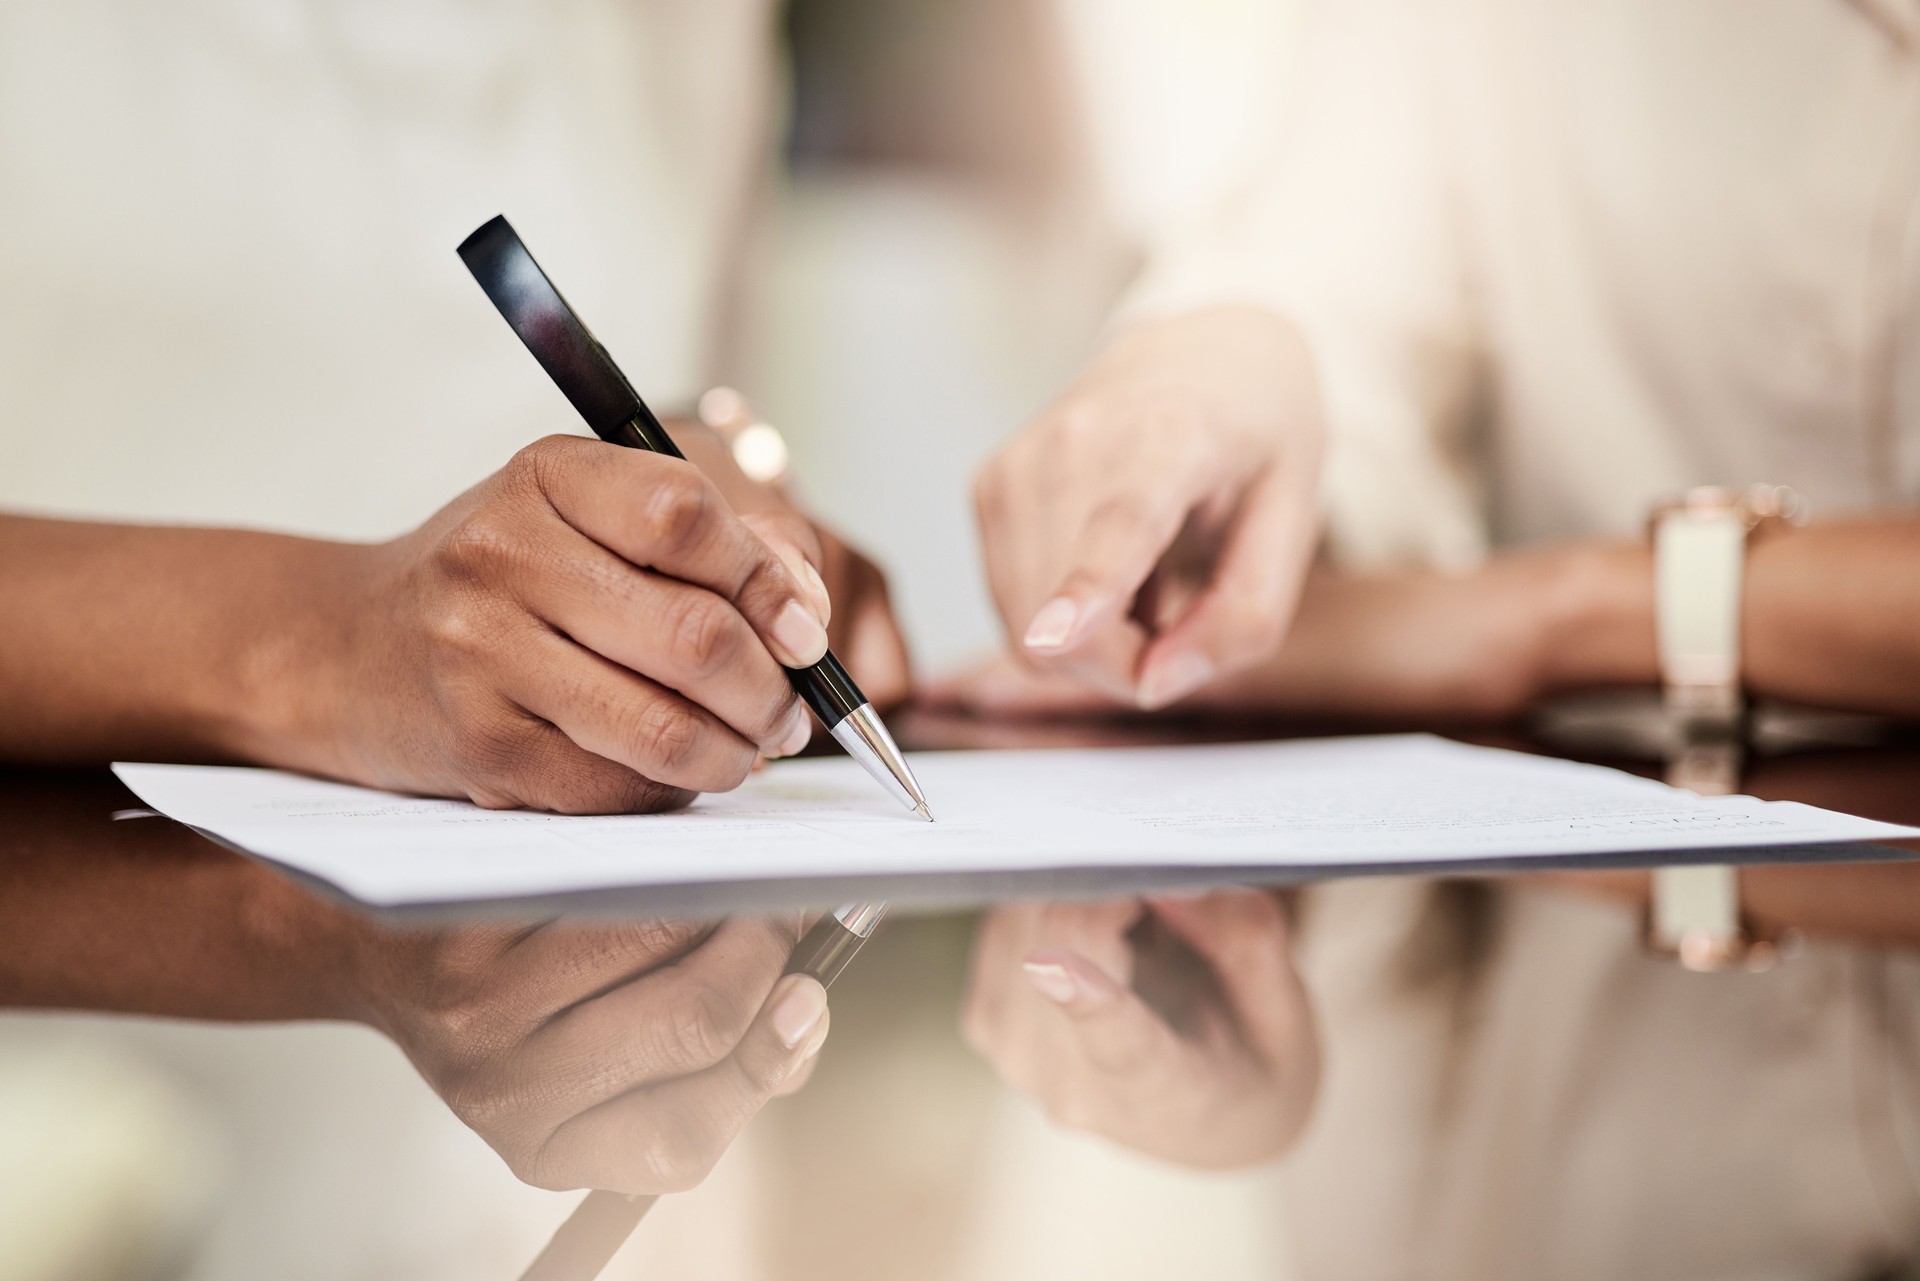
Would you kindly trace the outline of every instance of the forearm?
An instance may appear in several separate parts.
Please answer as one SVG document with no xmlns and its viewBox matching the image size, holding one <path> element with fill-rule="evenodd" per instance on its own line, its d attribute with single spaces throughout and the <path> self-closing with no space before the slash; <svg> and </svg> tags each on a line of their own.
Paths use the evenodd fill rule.
<svg viewBox="0 0 1920 1281">
<path fill-rule="evenodd" d="M 108 810 L 126 795 L 105 779 L 30 772 L 0 774 L 0 804 L 9 819 L 0 829 L 0 1006 L 107 1011 L 221 1020 L 268 1020 L 356 1017 L 350 959 L 353 943 L 369 925 L 253 861 L 217 849 L 186 829 L 158 819 L 112 822 Z"/>
<path fill-rule="evenodd" d="M 1741 662 L 1744 681 L 1752 694 L 1818 706 L 1908 716 L 1920 714 L 1920 574 L 1920 519 L 1888 517 L 1847 523 L 1818 524 L 1757 539 L 1747 555 L 1741 622 Z M 1557 585 L 1539 603 L 1536 624 L 1540 638 L 1539 694 L 1596 685 L 1657 683 L 1652 552 L 1642 545 L 1622 544 L 1560 552 Z"/>
<path fill-rule="evenodd" d="M 351 650 L 319 643 L 317 633 L 346 626 L 322 604 L 339 601 L 349 588 L 359 547 L 244 531 L 121 526 L 0 516 L 0 761 L 82 764 L 124 757 L 207 760 L 262 759 L 293 765 L 284 752 L 312 711 L 323 673 L 301 670 L 316 654 Z"/>
</svg>

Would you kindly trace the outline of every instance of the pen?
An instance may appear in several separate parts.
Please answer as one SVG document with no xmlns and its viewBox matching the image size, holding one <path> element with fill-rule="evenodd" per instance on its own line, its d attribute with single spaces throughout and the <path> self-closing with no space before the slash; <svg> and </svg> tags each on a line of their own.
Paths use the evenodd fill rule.
<svg viewBox="0 0 1920 1281">
<path fill-rule="evenodd" d="M 460 257 L 504 318 L 598 436 L 611 443 L 680 458 L 685 457 L 609 355 L 553 285 L 504 216 L 495 216 L 471 234 L 457 249 Z M 934 821 L 914 775 L 881 719 L 831 651 L 809 668 L 787 669 L 789 682 L 839 744 L 900 803 L 928 822 Z"/>
<path fill-rule="evenodd" d="M 522 1275 L 519 1281 L 593 1281 L 657 1200 L 657 1195 L 630 1195 L 594 1190 L 588 1195 L 556 1232 L 553 1239 Z M 821 918 L 795 946 L 784 974 L 807 973 L 829 987 L 872 933 L 887 908 L 884 902 L 853 902 Z"/>
</svg>

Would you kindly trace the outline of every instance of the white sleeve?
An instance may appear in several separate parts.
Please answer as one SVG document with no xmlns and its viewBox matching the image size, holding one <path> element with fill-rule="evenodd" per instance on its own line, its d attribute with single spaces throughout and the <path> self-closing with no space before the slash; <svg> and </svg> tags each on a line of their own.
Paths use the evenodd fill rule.
<svg viewBox="0 0 1920 1281">
<path fill-rule="evenodd" d="M 1160 244 L 1121 311 L 1122 320 L 1168 315 L 1216 303 L 1250 303 L 1276 310 L 1297 326 L 1313 353 L 1330 434 L 1325 487 L 1330 545 L 1340 560 L 1363 566 L 1416 563 L 1462 568 L 1484 556 L 1487 533 L 1465 447 L 1479 361 L 1474 309 L 1460 240 L 1431 24 L 1444 18 L 1421 0 L 1320 0 L 1303 18 L 1289 103 L 1271 142 L 1240 189 Z"/>
</svg>

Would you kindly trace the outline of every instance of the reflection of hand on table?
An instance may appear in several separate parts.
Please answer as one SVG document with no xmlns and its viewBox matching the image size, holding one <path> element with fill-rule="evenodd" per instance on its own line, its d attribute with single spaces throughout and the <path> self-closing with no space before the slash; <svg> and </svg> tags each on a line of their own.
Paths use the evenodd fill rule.
<svg viewBox="0 0 1920 1281">
<path fill-rule="evenodd" d="M 1920 948 L 1920 863 L 1822 863 L 1818 864 L 1755 864 L 1741 870 L 1741 907 L 1763 931 L 1797 930 L 1812 938 L 1834 939 L 1873 946 Z M 1920 777 L 1920 750 L 1892 746 L 1885 748 L 1798 752 L 1750 758 L 1740 791 L 1767 800 L 1791 800 L 1892 822 L 1920 826 L 1920 791 L 1897 781 Z M 1649 872 L 1612 870 L 1588 872 L 1545 872 L 1517 877 L 1516 881 L 1602 897 L 1644 913 L 1652 891 Z"/>
<path fill-rule="evenodd" d="M 808 978 L 780 979 L 801 924 L 797 919 L 733 920 L 709 927 L 666 922 L 392 930 L 305 891 L 279 873 L 211 845 L 187 829 L 158 819 L 110 823 L 106 814 L 127 795 L 103 778 L 24 774 L 0 778 L 0 1006 L 94 1010 L 216 1020 L 344 1019 L 368 1023 L 395 1041 L 449 1106 L 530 1182 L 555 1189 L 590 1186 L 629 1192 L 668 1192 L 694 1185 L 767 1099 L 804 1084 L 828 1027 L 824 989 Z"/>
<path fill-rule="evenodd" d="M 1273 1157 L 1288 1148 L 1308 1115 L 1318 1081 L 1319 1053 L 1310 1010 L 1289 958 L 1286 926 L 1278 900 L 1265 892 L 1227 891 L 1201 897 L 1087 904 L 1021 904 L 995 909 L 984 918 L 977 936 L 963 1021 L 966 1038 L 1012 1086 L 1037 1099 L 1058 1123 L 1089 1131 L 1162 1158 L 1205 1167 L 1238 1167 Z"/>
</svg>

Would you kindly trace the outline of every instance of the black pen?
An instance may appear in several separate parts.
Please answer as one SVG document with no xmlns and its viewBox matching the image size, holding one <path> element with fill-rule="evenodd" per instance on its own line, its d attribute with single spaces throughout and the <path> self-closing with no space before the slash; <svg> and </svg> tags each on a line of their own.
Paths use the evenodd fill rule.
<svg viewBox="0 0 1920 1281">
<path fill-rule="evenodd" d="M 685 457 L 619 368 L 556 289 L 504 216 L 496 216 L 477 229 L 458 248 L 460 257 L 508 323 L 598 436 L 607 442 L 681 458 Z M 917 781 L 886 727 L 840 662 L 830 651 L 811 667 L 787 670 L 790 683 L 840 745 L 899 802 L 929 822 L 934 821 Z"/>
<path fill-rule="evenodd" d="M 596 1190 L 584 1198 L 521 1277 L 519 1281 L 593 1281 L 655 1203 L 658 1195 L 629 1195 Z M 784 974 L 807 973 L 829 987 L 868 938 L 887 909 L 883 902 L 855 902 L 821 918 L 795 946 Z"/>
</svg>

